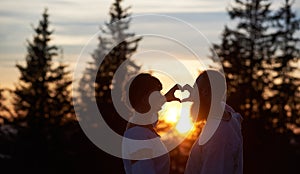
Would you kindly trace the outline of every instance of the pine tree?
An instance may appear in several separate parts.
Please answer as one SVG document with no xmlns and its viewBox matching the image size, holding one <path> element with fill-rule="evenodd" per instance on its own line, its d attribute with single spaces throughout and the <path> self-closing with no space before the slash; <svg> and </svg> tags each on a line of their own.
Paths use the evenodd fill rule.
<svg viewBox="0 0 300 174">
<path fill-rule="evenodd" d="M 233 30 L 226 26 L 222 36 L 222 43 L 218 45 L 216 43 L 214 46 L 215 53 L 220 57 L 225 72 L 228 88 L 228 102 L 232 105 L 247 118 L 253 117 L 258 117 L 262 114 L 264 97 L 265 86 L 270 80 L 265 66 L 267 62 L 276 50 L 272 44 L 273 38 L 273 33 L 270 32 L 270 22 L 271 18 L 270 3 L 266 0 L 235 0 L 235 4 L 229 9 L 229 14 L 232 20 L 238 21 L 236 26 Z"/>
<path fill-rule="evenodd" d="M 128 32 L 129 27 L 131 18 L 129 12 L 128 14 L 129 7 L 125 8 L 121 7 L 121 0 L 116 0 L 112 5 L 110 12 L 110 21 L 106 24 L 106 28 L 102 29 L 104 36 L 104 40 L 110 42 L 109 44 L 104 42 L 107 51 L 103 61 L 99 68 L 97 73 L 96 84 L 96 95 L 97 102 L 102 103 L 111 103 L 111 90 L 121 90 L 122 85 L 124 80 L 130 71 L 134 72 L 140 69 L 132 62 L 126 66 L 120 67 L 121 64 L 128 59 L 130 59 L 131 55 L 136 51 L 138 41 L 142 38 L 135 37 L 133 33 Z M 116 70 L 122 71 L 121 77 L 115 77 L 114 83 L 112 80 L 115 74 Z M 100 59 L 99 54 L 100 50 L 97 49 L 94 53 L 93 57 L 99 60 Z M 118 68 L 124 68 L 121 70 Z M 105 35 L 107 36 L 105 39 Z"/>
<path fill-rule="evenodd" d="M 298 117 L 300 114 L 300 101 L 299 90 L 300 81 L 299 77 L 295 77 L 295 73 L 297 69 L 299 72 L 299 67 L 297 67 L 297 63 L 299 63 L 300 59 L 300 49 L 295 46 L 300 42 L 300 38 L 295 36 L 296 32 L 300 30 L 300 18 L 297 18 L 295 13 L 292 9 L 293 2 L 289 0 L 284 0 L 282 7 L 277 11 L 274 16 L 275 22 L 275 27 L 277 31 L 276 36 L 276 40 L 275 44 L 277 48 L 277 52 L 276 56 L 272 61 L 272 66 L 270 66 L 273 74 L 273 81 L 271 89 L 274 94 L 269 100 L 269 108 L 275 117 L 271 117 L 269 121 L 273 123 L 273 128 L 282 133 L 289 130 L 287 126 L 292 125 L 300 126 L 300 121 Z"/>
<path fill-rule="evenodd" d="M 15 99 L 14 101 L 15 109 L 19 118 L 22 117 L 27 120 L 28 120 L 28 124 L 32 125 L 34 120 L 41 119 L 49 118 L 50 105 L 49 103 L 51 96 L 50 83 L 54 81 L 55 79 L 50 72 L 51 72 L 51 65 L 53 57 L 57 55 L 57 47 L 53 46 L 49 46 L 50 37 L 52 33 L 48 28 L 48 15 L 46 9 L 43 15 L 43 19 L 39 23 L 38 27 L 34 28 L 35 34 L 32 42 L 28 41 L 27 53 L 26 60 L 26 64 L 27 65 L 23 66 L 19 64 L 17 66 L 20 72 L 20 81 L 14 92 L 15 94 Z"/>
<path fill-rule="evenodd" d="M 112 5 L 110 9 L 110 19 L 101 30 L 102 34 L 99 38 L 99 43 L 97 48 L 92 55 L 93 61 L 89 63 L 80 82 L 80 87 L 79 89 L 81 105 L 83 106 L 82 110 L 89 110 L 89 103 L 96 102 L 100 108 L 100 110 L 108 123 L 112 123 L 117 116 L 113 116 L 115 112 L 114 106 L 113 106 L 111 93 L 112 91 L 119 96 L 117 97 L 121 101 L 117 101 L 119 106 L 123 109 L 127 109 L 123 101 L 121 100 L 122 96 L 122 91 L 124 87 L 124 82 L 128 77 L 137 72 L 139 68 L 135 63 L 130 60 L 131 55 L 137 50 L 138 43 L 141 39 L 140 37 L 136 37 L 135 34 L 128 31 L 131 19 L 128 11 L 131 7 L 122 8 L 121 4 L 122 0 L 116 0 Z M 127 60 L 127 66 L 119 66 Z M 117 70 L 121 72 L 117 78 L 116 76 L 116 72 Z M 97 79 L 93 83 L 91 79 Z M 92 96 L 94 91 L 96 96 Z"/>
<path fill-rule="evenodd" d="M 276 12 L 270 10 L 271 3 L 267 0 L 235 0 L 234 4 L 229 10 L 229 14 L 236 24 L 236 27 L 232 29 L 226 26 L 223 32 L 222 37 L 221 44 L 215 44 L 213 54 L 217 54 L 220 58 L 225 72 L 227 83 L 228 97 L 227 102 L 231 105 L 244 116 L 243 126 L 244 146 L 244 155 L 248 157 L 244 160 L 245 173 L 282 173 L 291 171 L 296 168 L 293 161 L 299 157 L 294 154 L 290 144 L 291 136 L 287 136 L 290 131 L 286 128 L 291 125 L 297 125 L 299 122 L 299 81 L 293 74 L 296 69 L 292 66 L 296 66 L 293 62 L 299 63 L 299 52 L 296 46 L 298 38 L 294 37 L 295 31 L 299 29 L 299 25 L 295 16 L 290 10 L 291 5 L 290 1 L 286 1 L 285 5 Z M 265 162 L 272 158 L 272 162 Z"/>
<path fill-rule="evenodd" d="M 68 74 L 65 70 L 65 66 L 61 65 L 57 67 L 54 67 L 54 59 L 58 54 L 58 49 L 55 45 L 50 45 L 51 37 L 53 31 L 49 31 L 49 25 L 47 9 L 43 13 L 43 18 L 39 21 L 39 25 L 35 28 L 34 27 L 35 34 L 32 42 L 28 41 L 26 61 L 25 66 L 18 64 L 16 65 L 20 72 L 20 81 L 15 90 L 14 104 L 15 110 L 20 121 L 25 121 L 28 126 L 35 126 L 38 121 L 44 122 L 48 119 L 61 119 L 58 113 L 63 112 L 57 106 L 62 104 L 57 103 L 62 97 L 57 93 L 64 93 L 64 95 L 68 95 L 67 86 L 69 86 L 71 82 L 65 78 Z M 65 107 L 70 107 L 71 101 L 67 103 L 64 103 Z M 65 82 L 64 87 L 59 87 L 61 85 Z M 69 97 L 65 96 L 63 97 L 67 98 Z M 65 91 L 58 91 L 63 90 Z"/>
<path fill-rule="evenodd" d="M 66 69 L 65 65 L 61 63 L 57 64 L 55 61 L 58 55 L 58 47 L 50 44 L 53 31 L 49 29 L 49 25 L 47 9 L 45 9 L 42 18 L 34 29 L 35 34 L 32 41 L 28 41 L 26 60 L 24 65 L 17 64 L 17 67 L 20 72 L 20 78 L 15 90 L 13 91 L 14 97 L 13 103 L 16 114 L 16 119 L 12 122 L 18 129 L 19 133 L 15 147 L 15 155 L 13 158 L 21 161 L 28 166 L 32 173 L 36 172 L 40 172 L 39 169 L 44 168 L 48 170 L 55 170 L 52 165 L 57 165 L 56 161 L 61 157 L 63 152 L 61 152 L 63 143 L 62 138 L 65 133 L 62 125 L 68 119 L 67 117 L 73 114 L 73 111 L 69 89 L 71 82 L 69 78 L 69 73 Z"/>
<path fill-rule="evenodd" d="M 140 37 L 136 37 L 135 34 L 129 31 L 130 23 L 131 20 L 129 11 L 130 7 L 124 8 L 121 5 L 122 0 L 115 0 L 112 5 L 109 12 L 110 18 L 109 20 L 101 30 L 101 34 L 98 38 L 99 42 L 97 47 L 92 54 L 92 61 L 88 63 L 82 78 L 80 79 L 78 92 L 79 92 L 78 102 L 80 111 L 79 116 L 81 120 L 96 130 L 100 126 L 93 116 L 95 112 L 90 107 L 96 103 L 102 116 L 111 129 L 122 135 L 126 127 L 127 121 L 121 118 L 114 105 L 118 101 L 118 106 L 130 116 L 130 112 L 127 108 L 123 100 L 121 95 L 124 87 L 124 83 L 132 74 L 137 73 L 140 68 L 130 58 L 132 54 L 136 51 Z M 121 159 L 109 155 L 97 149 L 91 153 L 88 157 L 98 159 L 105 159 L 101 166 L 100 173 L 122 173 L 123 164 Z M 117 101 L 112 101 L 111 91 L 117 94 Z M 90 149 L 95 146 L 88 146 Z M 123 65 L 126 60 L 126 64 L 124 67 Z M 116 78 L 116 74 L 120 75 Z M 117 70 L 120 73 L 116 73 Z"/>
</svg>

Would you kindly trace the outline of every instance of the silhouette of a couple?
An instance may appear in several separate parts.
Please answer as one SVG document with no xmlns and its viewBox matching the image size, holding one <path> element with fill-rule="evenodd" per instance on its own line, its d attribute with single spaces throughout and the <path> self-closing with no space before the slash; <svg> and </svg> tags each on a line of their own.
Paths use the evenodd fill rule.
<svg viewBox="0 0 300 174">
<path fill-rule="evenodd" d="M 229 106 L 223 102 L 226 91 L 226 85 L 224 76 L 219 71 L 213 70 L 204 70 L 197 78 L 193 86 L 186 85 L 182 87 L 178 84 L 174 86 L 164 95 L 161 94 L 162 86 L 161 82 L 156 78 L 149 74 L 143 73 L 138 75 L 132 79 L 129 88 L 128 94 L 130 105 L 135 111 L 134 117 L 133 115 L 129 121 L 125 132 L 122 145 L 123 159 L 126 174 L 168 174 L 170 167 L 170 158 L 167 149 L 154 129 L 158 119 L 158 112 L 165 102 L 177 101 L 180 102 L 193 102 L 191 112 L 198 114 L 197 121 L 206 120 L 206 123 L 198 139 L 194 144 L 190 152 L 185 171 L 186 174 L 239 174 L 243 173 L 243 150 L 241 128 L 242 117 Z M 181 100 L 176 98 L 174 94 L 176 90 L 188 90 L 190 94 L 188 98 Z"/>
</svg>

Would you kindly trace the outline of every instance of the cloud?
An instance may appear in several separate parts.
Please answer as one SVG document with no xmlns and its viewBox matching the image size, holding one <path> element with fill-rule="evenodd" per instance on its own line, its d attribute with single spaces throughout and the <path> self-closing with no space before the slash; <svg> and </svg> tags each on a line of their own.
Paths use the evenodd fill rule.
<svg viewBox="0 0 300 174">
<path fill-rule="evenodd" d="M 173 0 L 163 1 L 160 0 L 144 1 L 128 0 L 127 3 L 132 5 L 134 11 L 140 13 L 150 13 L 179 12 L 221 12 L 225 11 L 225 7 L 227 6 L 229 1 L 227 0 L 180 0 L 182 1 L 177 0 Z"/>
</svg>

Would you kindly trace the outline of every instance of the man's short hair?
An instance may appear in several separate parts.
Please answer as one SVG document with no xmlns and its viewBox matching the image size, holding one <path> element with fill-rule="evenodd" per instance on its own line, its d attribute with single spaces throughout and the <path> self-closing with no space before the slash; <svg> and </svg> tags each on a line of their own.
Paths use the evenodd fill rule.
<svg viewBox="0 0 300 174">
<path fill-rule="evenodd" d="M 136 111 L 140 113 L 147 113 L 151 108 L 150 104 L 149 103 L 149 96 L 150 96 L 152 92 L 162 90 L 162 85 L 160 81 L 156 78 L 149 74 L 145 73 L 142 73 L 132 78 L 129 88 L 129 100 L 131 105 L 135 110 Z"/>
</svg>

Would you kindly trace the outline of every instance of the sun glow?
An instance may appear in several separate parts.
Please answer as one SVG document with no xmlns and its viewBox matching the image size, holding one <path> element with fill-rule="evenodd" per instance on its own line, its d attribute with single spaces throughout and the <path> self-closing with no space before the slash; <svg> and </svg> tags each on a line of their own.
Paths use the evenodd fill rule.
<svg viewBox="0 0 300 174">
<path fill-rule="evenodd" d="M 171 125 L 175 126 L 177 132 L 180 134 L 184 135 L 188 133 L 192 130 L 193 126 L 192 119 L 191 121 L 190 114 L 190 105 L 185 103 L 182 104 L 177 102 L 173 102 L 165 105 L 161 114 L 162 118 L 161 119 L 165 121 L 167 123 Z"/>
<path fill-rule="evenodd" d="M 181 114 L 176 126 L 177 131 L 182 134 L 186 134 L 187 133 L 193 128 L 193 124 L 190 117 L 190 111 L 189 107 L 182 107 L 181 111 L 180 115 Z"/>
<path fill-rule="evenodd" d="M 168 106 L 166 109 L 165 116 L 164 120 L 168 123 L 176 123 L 178 120 L 178 115 L 179 117 L 178 113 L 180 112 L 179 109 L 181 108 L 174 106 Z"/>
</svg>

